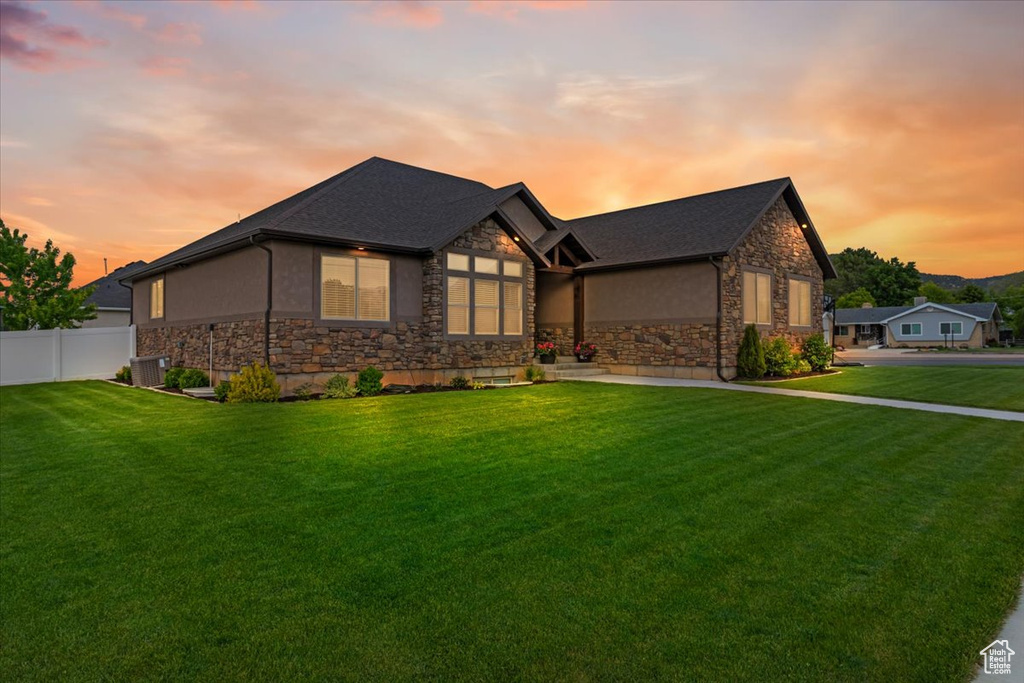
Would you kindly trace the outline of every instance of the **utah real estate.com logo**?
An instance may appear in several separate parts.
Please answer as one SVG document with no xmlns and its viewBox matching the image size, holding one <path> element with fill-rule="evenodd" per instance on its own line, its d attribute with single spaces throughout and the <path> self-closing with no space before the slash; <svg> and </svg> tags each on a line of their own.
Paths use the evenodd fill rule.
<svg viewBox="0 0 1024 683">
<path fill-rule="evenodd" d="M 996 640 L 980 651 L 984 658 L 984 674 L 1007 675 L 1011 674 L 1011 666 L 1010 659 L 1015 653 L 1009 646 L 1007 640 Z"/>
</svg>

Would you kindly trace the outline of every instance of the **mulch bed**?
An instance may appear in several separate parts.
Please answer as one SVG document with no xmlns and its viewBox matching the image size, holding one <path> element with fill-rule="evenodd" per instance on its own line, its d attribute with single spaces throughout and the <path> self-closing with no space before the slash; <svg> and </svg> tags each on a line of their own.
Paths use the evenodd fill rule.
<svg viewBox="0 0 1024 683">
<path fill-rule="evenodd" d="M 799 374 L 795 374 L 785 377 L 766 376 L 756 380 L 742 380 L 745 381 L 768 382 L 779 382 L 790 381 L 800 379 L 840 374 L 841 370 L 827 370 L 825 371 L 817 371 Z"/>
</svg>

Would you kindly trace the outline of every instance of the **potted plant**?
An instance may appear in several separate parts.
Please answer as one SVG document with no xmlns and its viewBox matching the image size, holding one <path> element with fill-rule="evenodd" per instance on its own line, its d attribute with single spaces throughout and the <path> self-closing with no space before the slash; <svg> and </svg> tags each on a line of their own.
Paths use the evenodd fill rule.
<svg viewBox="0 0 1024 683">
<path fill-rule="evenodd" d="M 553 342 L 543 342 L 537 344 L 537 352 L 540 358 L 540 362 L 543 364 L 554 364 L 557 356 L 557 351 Z"/>
<path fill-rule="evenodd" d="M 579 362 L 590 362 L 596 353 L 596 346 L 592 343 L 584 341 L 580 341 L 575 347 L 574 352 Z"/>
</svg>

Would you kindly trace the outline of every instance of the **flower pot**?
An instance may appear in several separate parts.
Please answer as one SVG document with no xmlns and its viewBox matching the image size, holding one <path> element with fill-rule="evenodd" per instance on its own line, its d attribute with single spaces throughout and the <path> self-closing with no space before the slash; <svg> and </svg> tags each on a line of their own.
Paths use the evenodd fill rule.
<svg viewBox="0 0 1024 683">
<path fill-rule="evenodd" d="M 592 358 L 588 356 L 584 356 L 580 355 L 581 356 L 577 356 L 577 358 L 578 362 L 583 363 L 587 363 L 591 362 Z"/>
<path fill-rule="evenodd" d="M 541 364 L 554 364 L 556 359 L 554 355 L 541 355 L 540 360 Z"/>
</svg>

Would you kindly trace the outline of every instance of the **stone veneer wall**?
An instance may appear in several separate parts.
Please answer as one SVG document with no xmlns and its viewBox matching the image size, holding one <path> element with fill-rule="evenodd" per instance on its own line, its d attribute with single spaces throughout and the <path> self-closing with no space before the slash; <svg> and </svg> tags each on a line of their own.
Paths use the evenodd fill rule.
<svg viewBox="0 0 1024 683">
<path fill-rule="evenodd" d="M 524 261 L 525 318 L 523 339 L 447 339 L 443 329 L 444 252 L 423 259 L 423 313 L 421 322 L 392 322 L 377 328 L 328 326 L 308 318 L 272 318 L 270 324 L 270 364 L 286 391 L 306 382 L 322 382 L 335 373 L 354 374 L 368 365 L 375 365 L 385 373 L 385 382 L 415 384 L 445 381 L 458 374 L 481 378 L 514 374 L 533 354 L 536 273 L 532 261 Z M 169 354 L 173 365 L 208 368 L 208 324 L 177 326 L 172 325 L 138 329 L 138 355 Z M 263 319 L 214 324 L 214 380 L 228 377 L 248 362 L 264 360 Z M 523 252 L 508 235 L 489 218 L 470 229 L 451 243 L 450 247 L 524 258 Z"/>
<path fill-rule="evenodd" d="M 575 345 L 574 329 L 572 325 L 563 327 L 541 327 L 537 329 L 537 342 L 551 342 L 555 343 L 558 355 L 568 356 L 573 354 Z"/>
<path fill-rule="evenodd" d="M 742 267 L 749 266 L 770 270 L 773 275 L 771 325 L 758 326 L 764 339 L 783 335 L 796 347 L 809 335 L 822 332 L 823 298 L 823 280 L 821 270 L 800 227 L 781 197 L 766 213 L 759 223 L 722 263 L 722 357 L 727 377 L 734 375 L 736 361 L 745 326 L 742 320 Z M 793 273 L 811 279 L 811 327 L 794 329 L 789 326 L 789 297 L 787 277 Z"/>
<path fill-rule="evenodd" d="M 692 323 L 688 324 L 612 325 L 586 326 L 585 338 L 598 346 L 598 352 L 595 361 L 615 374 L 631 374 L 683 378 L 711 379 L 715 362 L 715 324 Z"/>
</svg>

